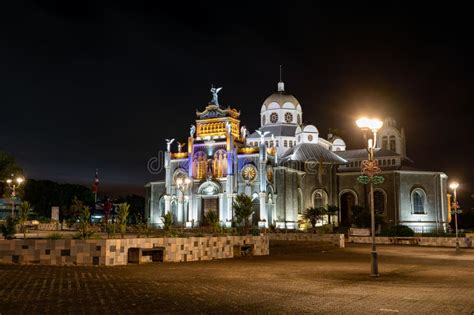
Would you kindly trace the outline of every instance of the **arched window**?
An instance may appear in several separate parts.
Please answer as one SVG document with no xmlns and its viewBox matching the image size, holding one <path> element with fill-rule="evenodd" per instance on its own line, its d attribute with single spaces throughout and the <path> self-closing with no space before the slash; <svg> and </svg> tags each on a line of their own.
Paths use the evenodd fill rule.
<svg viewBox="0 0 474 315">
<path fill-rule="evenodd" d="M 386 196 L 385 192 L 381 189 L 376 189 L 374 192 L 374 208 L 376 213 L 378 214 L 382 214 L 385 212 L 386 202 Z"/>
<path fill-rule="evenodd" d="M 303 196 L 301 188 L 298 188 L 297 191 L 297 200 L 298 214 L 302 214 L 304 210 L 303 207 Z"/>
<path fill-rule="evenodd" d="M 396 152 L 396 143 L 395 136 L 393 135 L 390 136 L 390 141 L 389 145 L 390 145 L 389 149 L 392 151 Z"/>
<path fill-rule="evenodd" d="M 322 189 L 318 189 L 314 191 L 312 196 L 313 198 L 313 207 L 317 208 L 320 207 L 324 207 L 328 205 L 328 197 L 327 193 L 323 190 Z"/>
<path fill-rule="evenodd" d="M 288 147 L 288 141 L 286 140 L 284 140 L 284 147 Z"/>
<path fill-rule="evenodd" d="M 411 197 L 412 211 L 413 214 L 425 214 L 425 209 L 426 195 L 423 189 L 419 188 L 417 188 L 412 191 Z"/>
<path fill-rule="evenodd" d="M 392 165 L 395 165 L 396 163 L 395 159 L 392 159 Z"/>
<path fill-rule="evenodd" d="M 276 140 L 276 147 L 279 147 L 279 140 Z"/>
<path fill-rule="evenodd" d="M 382 148 L 384 149 L 388 149 L 388 138 L 387 136 L 383 136 L 382 139 Z"/>
<path fill-rule="evenodd" d="M 301 125 L 301 115 L 298 114 L 297 117 L 297 124 L 300 125 Z"/>
<path fill-rule="evenodd" d="M 262 125 L 263 127 L 266 123 L 266 117 L 264 114 L 262 117 Z"/>
</svg>

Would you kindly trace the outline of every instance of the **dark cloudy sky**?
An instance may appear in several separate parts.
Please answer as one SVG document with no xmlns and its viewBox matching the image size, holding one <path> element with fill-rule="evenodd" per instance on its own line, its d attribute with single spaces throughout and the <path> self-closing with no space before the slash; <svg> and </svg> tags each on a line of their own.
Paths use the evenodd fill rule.
<svg viewBox="0 0 474 315">
<path fill-rule="evenodd" d="M 164 146 L 163 138 L 174 137 L 184 140 L 198 108 L 203 108 L 210 99 L 210 83 L 222 86 L 221 103 L 241 109 L 243 123 L 252 130 L 258 127 L 259 110 L 264 99 L 276 89 L 279 64 L 283 65 L 286 88 L 297 97 L 303 106 L 304 120 L 315 124 L 324 136 L 330 126 L 345 129 L 349 148 L 361 147 L 362 139 L 353 122 L 359 113 L 371 112 L 381 117 L 392 115 L 406 130 L 409 156 L 423 169 L 445 172 L 463 183 L 462 195 L 474 194 L 474 175 L 472 171 L 473 99 L 472 23 L 468 7 L 427 5 L 372 3 L 347 6 L 338 1 L 333 7 L 315 6 L 309 1 L 268 1 L 173 2 L 101 1 L 14 1 L 2 5 L 0 12 L 0 101 L 2 120 L 0 127 L 0 148 L 14 153 L 30 177 L 90 184 L 95 169 L 100 168 L 101 188 L 110 190 L 128 187 L 137 191 L 148 181 L 160 177 L 147 172 L 146 161 Z"/>
</svg>

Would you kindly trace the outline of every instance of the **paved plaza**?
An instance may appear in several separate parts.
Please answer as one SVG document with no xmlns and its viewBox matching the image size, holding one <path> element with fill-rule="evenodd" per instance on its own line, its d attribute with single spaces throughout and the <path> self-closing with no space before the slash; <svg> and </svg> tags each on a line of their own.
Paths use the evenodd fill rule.
<svg viewBox="0 0 474 315">
<path fill-rule="evenodd" d="M 371 279 L 369 275 L 369 257 L 370 247 L 365 245 L 351 245 L 344 249 L 324 247 L 309 243 L 271 242 L 271 256 L 202 262 L 131 265 L 115 267 L 96 267 L 20 265 L 0 265 L 0 314 L 61 313 L 106 314 L 129 313 L 186 313 L 190 314 L 209 313 L 322 313 L 365 314 L 369 313 L 440 314 L 474 314 L 474 250 L 464 250 L 461 255 L 454 255 L 454 249 L 399 246 L 379 246 L 381 278 Z"/>
</svg>

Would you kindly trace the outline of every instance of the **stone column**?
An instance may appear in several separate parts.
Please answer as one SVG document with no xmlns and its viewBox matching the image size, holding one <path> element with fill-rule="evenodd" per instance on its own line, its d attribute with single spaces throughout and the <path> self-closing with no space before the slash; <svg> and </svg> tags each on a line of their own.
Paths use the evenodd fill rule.
<svg viewBox="0 0 474 315">
<path fill-rule="evenodd" d="M 179 190 L 177 192 L 178 201 L 177 212 L 177 223 L 183 223 L 183 213 L 184 215 L 183 206 L 184 206 L 183 203 L 184 199 L 183 192 Z"/>
<path fill-rule="evenodd" d="M 220 193 L 218 194 L 219 198 L 219 210 L 218 212 L 220 224 L 223 225 L 225 224 L 224 199 L 224 195 L 223 193 Z"/>
<path fill-rule="evenodd" d="M 268 219 L 266 205 L 266 192 L 262 192 L 259 194 L 260 200 L 260 216 L 259 227 L 263 228 L 267 228 L 268 226 Z"/>
<path fill-rule="evenodd" d="M 195 203 L 197 204 L 193 207 L 193 214 L 194 226 L 196 226 L 200 224 L 200 218 L 199 218 L 202 211 L 202 197 L 199 195 L 197 195 L 195 199 Z"/>
</svg>

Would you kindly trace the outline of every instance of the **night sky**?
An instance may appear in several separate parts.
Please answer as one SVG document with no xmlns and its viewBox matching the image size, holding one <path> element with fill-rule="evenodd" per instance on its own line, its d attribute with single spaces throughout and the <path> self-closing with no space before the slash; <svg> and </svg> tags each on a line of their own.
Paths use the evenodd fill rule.
<svg viewBox="0 0 474 315">
<path fill-rule="evenodd" d="M 100 171 L 101 190 L 118 193 L 129 191 L 141 193 L 146 181 L 159 179 L 160 175 L 149 175 L 146 166 L 147 160 L 165 148 L 164 138 L 186 139 L 197 108 L 202 110 L 210 99 L 210 85 L 223 86 L 219 103 L 241 109 L 242 122 L 252 131 L 259 126 L 259 112 L 263 100 L 276 89 L 280 63 L 287 91 L 295 95 L 303 106 L 303 121 L 316 125 L 324 138 L 330 127 L 344 129 L 348 148 L 360 148 L 363 144 L 362 136 L 353 123 L 360 113 L 371 113 L 381 118 L 391 115 L 406 129 L 408 154 L 420 169 L 442 171 L 461 182 L 460 197 L 474 194 L 473 153 L 473 61 L 471 12 L 467 7 L 423 6 L 376 3 L 348 7 L 338 1 L 334 7 L 316 7 L 310 2 L 291 1 L 213 2 L 188 4 L 184 1 L 153 1 L 141 5 L 137 1 L 89 2 L 84 1 L 32 2 L 13 1 L 0 7 L 0 92 L 2 123 L 0 127 L 0 148 L 15 155 L 29 178 L 91 184 L 96 167 Z"/>
</svg>

